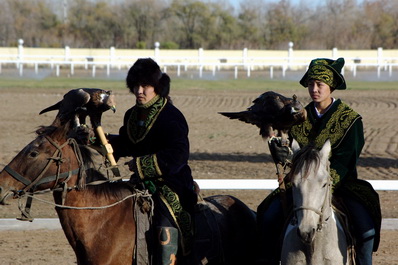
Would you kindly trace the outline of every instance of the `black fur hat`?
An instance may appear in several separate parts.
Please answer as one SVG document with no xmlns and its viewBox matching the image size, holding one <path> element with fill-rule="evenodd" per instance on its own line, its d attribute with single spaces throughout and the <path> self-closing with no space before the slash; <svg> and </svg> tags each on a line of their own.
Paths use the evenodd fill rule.
<svg viewBox="0 0 398 265">
<path fill-rule="evenodd" d="M 142 85 L 150 85 L 154 87 L 157 94 L 163 97 L 168 97 L 170 90 L 170 79 L 168 75 L 161 72 L 159 65 L 151 58 L 141 58 L 136 61 L 133 66 L 129 69 L 128 74 L 126 78 L 126 82 L 127 86 L 133 94 L 135 86 Z"/>
</svg>

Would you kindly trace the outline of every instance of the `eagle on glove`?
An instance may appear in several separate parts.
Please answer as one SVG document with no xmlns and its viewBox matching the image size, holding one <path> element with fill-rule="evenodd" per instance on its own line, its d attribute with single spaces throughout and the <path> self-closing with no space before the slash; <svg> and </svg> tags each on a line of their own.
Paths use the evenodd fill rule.
<svg viewBox="0 0 398 265">
<path fill-rule="evenodd" d="M 288 131 L 293 125 L 301 123 L 306 119 L 306 111 L 302 104 L 297 100 L 297 96 L 295 95 L 291 98 L 286 97 L 273 91 L 269 91 L 262 94 L 253 101 L 253 105 L 244 111 L 238 112 L 219 112 L 221 115 L 255 125 L 260 129 L 260 135 L 265 139 L 266 139 L 275 135 L 283 135 L 286 137 Z"/>
<path fill-rule="evenodd" d="M 78 88 L 69 91 L 64 95 L 62 100 L 51 106 L 42 110 L 39 114 L 45 113 L 49 111 L 58 110 L 57 118 L 58 118 L 62 124 L 72 119 L 73 123 L 73 128 L 86 124 L 86 118 L 89 116 L 92 127 L 96 128 L 101 125 L 102 113 L 110 109 L 114 112 L 116 111 L 115 102 L 115 97 L 111 90 L 106 90 L 95 88 Z"/>
</svg>

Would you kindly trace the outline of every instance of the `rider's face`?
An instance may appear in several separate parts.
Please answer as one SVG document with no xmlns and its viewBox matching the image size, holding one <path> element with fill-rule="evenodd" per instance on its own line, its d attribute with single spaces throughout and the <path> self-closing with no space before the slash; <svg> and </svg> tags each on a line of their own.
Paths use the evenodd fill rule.
<svg viewBox="0 0 398 265">
<path fill-rule="evenodd" d="M 137 102 L 141 104 L 145 104 L 151 100 L 156 96 L 155 88 L 153 86 L 149 85 L 138 85 L 134 87 L 134 95 L 136 96 Z"/>
<path fill-rule="evenodd" d="M 311 79 L 308 83 L 308 91 L 311 98 L 314 102 L 320 104 L 326 101 L 330 102 L 331 94 L 331 90 L 330 86 L 323 82 L 319 80 Z"/>
</svg>

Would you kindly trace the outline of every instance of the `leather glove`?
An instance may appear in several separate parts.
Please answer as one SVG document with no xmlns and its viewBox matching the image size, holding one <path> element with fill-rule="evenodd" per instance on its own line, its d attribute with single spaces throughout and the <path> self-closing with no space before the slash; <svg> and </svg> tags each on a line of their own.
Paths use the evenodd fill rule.
<svg viewBox="0 0 398 265">
<path fill-rule="evenodd" d="M 133 159 L 125 163 L 125 165 L 128 165 L 130 171 L 134 172 L 133 173 L 130 178 L 129 182 L 133 183 L 134 184 L 138 184 L 142 182 L 138 173 L 137 172 L 136 164 L 136 160 L 134 157 Z"/>
<path fill-rule="evenodd" d="M 89 145 L 94 144 L 96 138 L 95 135 L 94 131 L 90 128 L 86 126 L 82 125 L 80 125 L 80 126 L 70 131 L 68 137 L 73 138 L 80 144 L 85 145 Z"/>
<path fill-rule="evenodd" d="M 276 164 L 280 164 L 284 167 L 286 166 L 290 166 L 291 164 L 293 153 L 290 147 L 290 142 L 288 139 L 284 142 L 283 142 L 281 137 L 273 137 L 268 140 L 268 143 L 269 147 L 271 154 L 271 155 L 275 163 Z"/>
</svg>

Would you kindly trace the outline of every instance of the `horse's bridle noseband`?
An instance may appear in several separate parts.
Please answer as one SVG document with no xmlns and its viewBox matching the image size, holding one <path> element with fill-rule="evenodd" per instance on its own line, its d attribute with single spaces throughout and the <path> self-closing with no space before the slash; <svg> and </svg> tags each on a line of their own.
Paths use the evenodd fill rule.
<svg viewBox="0 0 398 265">
<path fill-rule="evenodd" d="M 4 169 L 9 174 L 15 179 L 20 182 L 26 186 L 21 190 L 13 191 L 16 196 L 23 194 L 27 192 L 34 192 L 37 186 L 42 184 L 49 183 L 54 181 L 54 186 L 50 189 L 53 189 L 59 185 L 59 180 L 65 178 L 64 182 L 68 181 L 71 176 L 79 173 L 82 169 L 83 165 L 80 151 L 77 143 L 75 139 L 69 137 L 61 146 L 57 143 L 48 136 L 43 137 L 52 144 L 56 149 L 53 155 L 49 157 L 46 166 L 42 170 L 38 176 L 32 181 L 18 173 L 7 165 Z M 64 161 L 62 154 L 62 149 L 68 145 L 72 145 L 73 149 L 79 163 L 79 168 L 65 172 L 61 173 L 59 168 Z M 45 177 L 44 175 L 54 161 L 57 165 L 57 171 L 56 175 Z"/>
<path fill-rule="evenodd" d="M 297 221 L 296 212 L 304 210 L 307 210 L 312 211 L 319 215 L 319 220 L 317 226 L 317 231 L 319 232 L 323 229 L 323 224 L 331 217 L 329 216 L 325 218 L 324 216 L 324 212 L 327 207 L 331 207 L 332 202 L 330 194 L 331 190 L 331 180 L 329 175 L 328 179 L 326 186 L 327 184 L 327 191 L 325 195 L 323 203 L 320 210 L 312 207 L 306 206 L 295 207 L 293 210 L 295 218 Z"/>
</svg>

